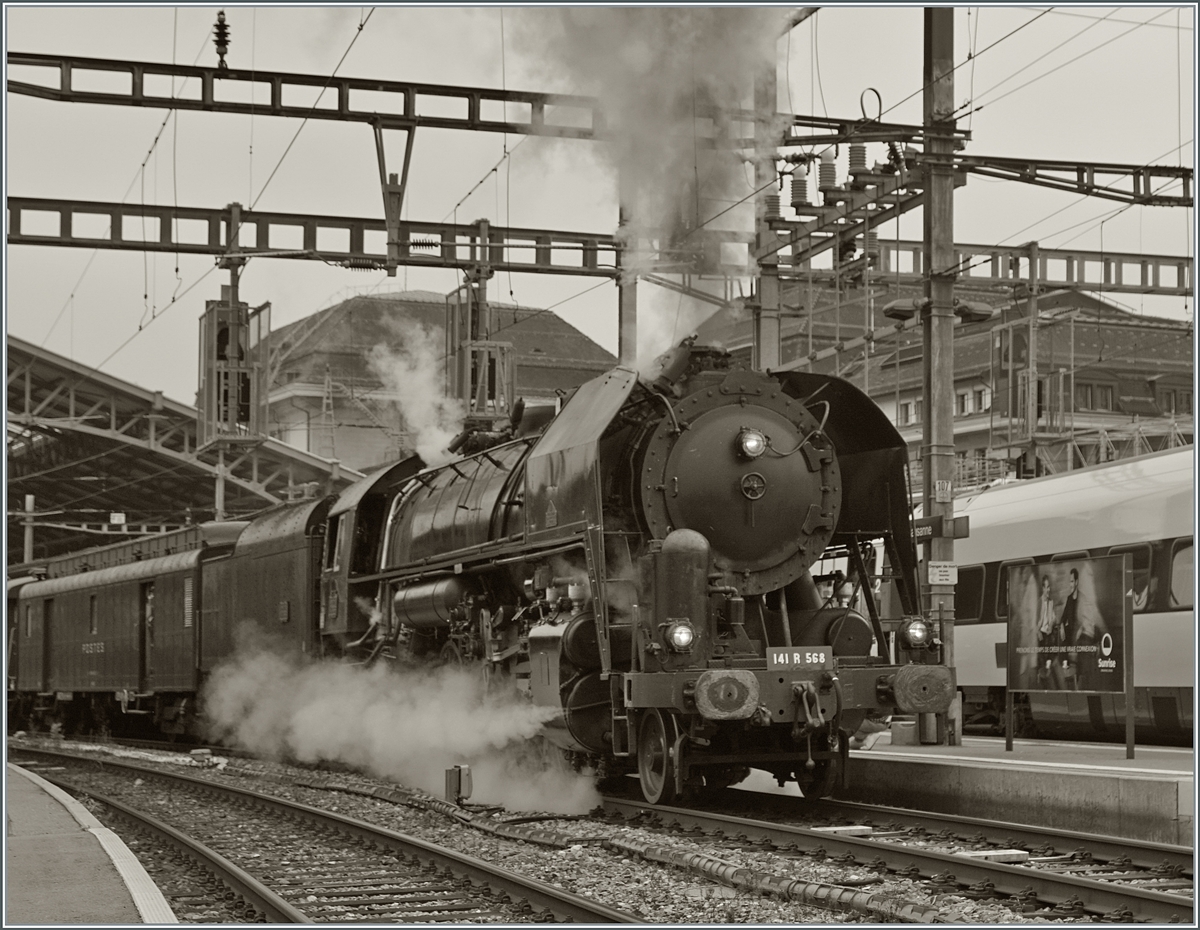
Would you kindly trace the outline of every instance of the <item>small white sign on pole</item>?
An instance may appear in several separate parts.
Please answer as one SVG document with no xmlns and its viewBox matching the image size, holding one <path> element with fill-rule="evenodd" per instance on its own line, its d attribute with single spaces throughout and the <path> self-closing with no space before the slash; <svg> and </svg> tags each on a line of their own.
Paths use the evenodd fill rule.
<svg viewBox="0 0 1200 930">
<path fill-rule="evenodd" d="M 929 561 L 928 566 L 928 584 L 933 585 L 956 585 L 958 580 L 958 569 L 955 562 Z"/>
</svg>

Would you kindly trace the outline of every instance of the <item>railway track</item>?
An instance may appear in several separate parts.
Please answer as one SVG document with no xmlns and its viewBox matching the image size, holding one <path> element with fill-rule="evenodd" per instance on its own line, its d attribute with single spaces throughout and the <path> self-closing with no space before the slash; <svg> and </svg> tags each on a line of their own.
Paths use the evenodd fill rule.
<svg viewBox="0 0 1200 930">
<path fill-rule="evenodd" d="M 720 796 L 749 795 L 733 801 L 743 809 L 771 809 L 774 817 L 805 816 L 810 824 L 771 822 L 733 814 L 686 808 L 652 806 L 640 801 L 608 797 L 603 806 L 610 815 L 686 835 L 714 837 L 734 848 L 768 849 L 786 857 L 812 857 L 842 863 L 849 870 L 892 873 L 924 882 L 928 889 L 948 895 L 1003 902 L 1020 914 L 1068 918 L 1099 918 L 1106 921 L 1193 922 L 1192 850 L 1175 847 L 978 820 L 859 805 L 827 803 L 809 807 L 806 816 L 790 809 L 786 797 L 727 791 Z"/>
<path fill-rule="evenodd" d="M 594 923 L 635 923 L 633 915 L 432 843 L 345 816 L 239 788 L 120 762 L 80 759 L 53 753 L 22 750 L 75 767 L 72 780 L 41 767 L 40 774 L 66 790 L 94 797 L 119 816 L 189 858 L 221 883 L 220 897 L 243 902 L 233 911 L 279 923 L 370 921 L 437 922 L 511 922 L 556 921 Z M 138 809 L 85 783 L 100 768 L 109 776 L 118 771 L 127 780 L 137 777 Z M 166 819 L 145 812 L 146 807 L 171 811 Z M 211 888 L 200 891 L 199 898 L 215 894 Z"/>
</svg>

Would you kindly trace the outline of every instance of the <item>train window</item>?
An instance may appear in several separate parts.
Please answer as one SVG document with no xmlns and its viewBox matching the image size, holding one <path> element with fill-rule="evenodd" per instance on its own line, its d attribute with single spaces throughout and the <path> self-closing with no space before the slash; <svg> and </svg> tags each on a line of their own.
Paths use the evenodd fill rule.
<svg viewBox="0 0 1200 930">
<path fill-rule="evenodd" d="M 999 573 L 997 587 L 995 614 L 997 618 L 1002 620 L 1008 617 L 1008 570 L 1009 566 L 1034 563 L 1032 559 L 1027 558 L 1006 562 L 999 564 Z"/>
<path fill-rule="evenodd" d="M 956 622 L 968 622 L 980 620 L 982 614 L 985 570 L 982 565 L 960 567 L 958 573 L 958 582 L 955 587 L 954 601 Z"/>
<path fill-rule="evenodd" d="M 98 630 L 96 595 L 89 595 L 89 635 L 96 635 Z"/>
<path fill-rule="evenodd" d="M 1131 565 L 1133 596 L 1133 612 L 1140 613 L 1150 609 L 1154 600 L 1151 589 L 1153 584 L 1151 576 L 1151 552 L 1149 544 L 1132 545 L 1111 547 L 1108 555 L 1119 555 L 1127 553 L 1131 556 Z"/>
<path fill-rule="evenodd" d="M 331 570 L 335 570 L 340 566 L 342 542 L 343 535 L 341 531 L 346 514 L 342 514 L 329 523 L 329 530 L 326 536 L 325 545 L 325 568 Z"/>
<path fill-rule="evenodd" d="M 1089 558 L 1089 552 L 1082 550 L 1078 551 L 1056 554 L 1051 557 L 1051 561 L 1083 560 Z"/>
<path fill-rule="evenodd" d="M 1192 538 L 1177 540 L 1173 545 L 1170 584 L 1170 605 L 1172 609 L 1192 608 L 1194 604 L 1193 590 L 1194 580 L 1194 552 Z"/>
<path fill-rule="evenodd" d="M 32 609 L 30 605 L 25 605 L 25 637 L 28 638 L 32 636 Z"/>
</svg>

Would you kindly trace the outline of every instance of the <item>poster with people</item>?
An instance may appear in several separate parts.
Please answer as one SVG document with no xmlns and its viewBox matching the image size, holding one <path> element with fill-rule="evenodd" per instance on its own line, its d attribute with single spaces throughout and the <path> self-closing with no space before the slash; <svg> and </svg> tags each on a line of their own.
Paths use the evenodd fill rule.
<svg viewBox="0 0 1200 930">
<path fill-rule="evenodd" d="M 1126 555 L 1008 566 L 1008 678 L 1010 687 L 1018 691 L 1120 693 L 1126 690 L 1126 653 L 1132 606 L 1132 585 Z"/>
</svg>

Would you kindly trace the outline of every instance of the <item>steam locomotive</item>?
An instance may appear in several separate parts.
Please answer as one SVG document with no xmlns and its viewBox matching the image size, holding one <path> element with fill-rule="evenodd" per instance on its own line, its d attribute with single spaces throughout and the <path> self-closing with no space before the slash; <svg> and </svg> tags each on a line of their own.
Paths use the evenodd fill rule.
<svg viewBox="0 0 1200 930">
<path fill-rule="evenodd" d="M 687 791 L 731 784 L 755 767 L 798 783 L 807 797 L 829 794 L 845 767 L 848 739 L 867 714 L 946 712 L 956 687 L 932 625 L 920 617 L 904 441 L 869 398 L 841 378 L 798 372 L 767 374 L 740 367 L 726 352 L 685 342 L 661 357 L 648 375 L 621 366 L 577 388 L 553 416 L 531 409 L 502 429 L 460 436 L 460 458 L 430 469 L 416 456 L 374 473 L 335 497 L 276 507 L 243 524 L 211 524 L 188 531 L 190 541 L 155 538 L 61 560 L 45 578 L 10 586 L 10 700 L 16 719 L 113 722 L 138 714 L 161 731 L 191 732 L 203 714 L 195 699 L 206 675 L 235 648 L 235 628 L 246 623 L 266 628 L 304 652 L 368 661 L 476 662 L 490 680 L 516 687 L 549 715 L 544 736 L 576 763 L 610 776 L 636 772 L 646 799 L 664 803 Z M 823 595 L 809 568 L 831 550 L 842 555 L 861 586 L 866 616 Z M 880 618 L 873 579 L 891 586 L 904 616 Z"/>
</svg>

